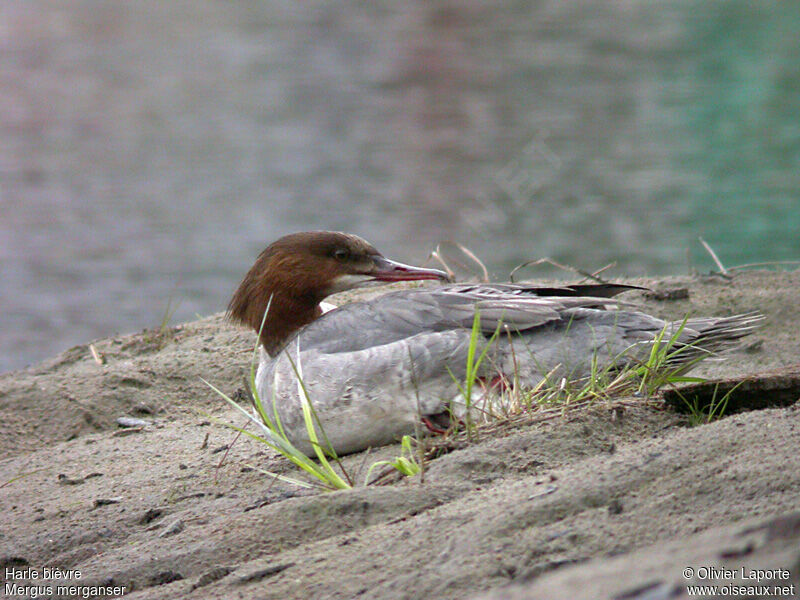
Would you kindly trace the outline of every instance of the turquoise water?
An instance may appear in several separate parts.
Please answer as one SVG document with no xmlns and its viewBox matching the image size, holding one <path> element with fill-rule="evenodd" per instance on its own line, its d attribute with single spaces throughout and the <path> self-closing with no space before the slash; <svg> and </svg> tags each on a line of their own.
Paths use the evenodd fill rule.
<svg viewBox="0 0 800 600">
<path fill-rule="evenodd" d="M 423 263 L 439 241 L 454 240 L 468 245 L 501 281 L 518 262 L 546 256 L 589 270 L 616 263 L 609 276 L 686 273 L 689 267 L 708 272 L 714 265 L 697 238 L 703 236 L 726 265 L 800 258 L 800 4 L 785 2 L 636 1 L 440 2 L 304 3 L 302 7 L 264 0 L 188 0 L 99 3 L 87 0 L 21 0 L 0 3 L 0 305 L 5 310 L 0 336 L 0 371 L 23 366 L 90 339 L 158 325 L 170 301 L 178 322 L 221 310 L 260 248 L 286 232 L 319 228 L 348 230 L 365 236 L 392 258 Z M 555 271 L 541 268 L 524 274 L 551 276 Z"/>
<path fill-rule="evenodd" d="M 780 10 L 762 11 L 756 2 L 719 7 L 705 18 L 697 20 L 689 31 L 699 55 L 687 62 L 686 68 L 672 73 L 675 88 L 693 90 L 682 98 L 680 92 L 671 97 L 680 116 L 676 121 L 703 158 L 699 163 L 704 184 L 691 195 L 691 219 L 687 225 L 692 234 L 704 235 L 731 265 L 776 258 L 796 259 L 800 252 L 800 104 L 800 48 L 795 30 L 800 22 L 800 4 L 780 3 Z M 678 152 L 673 156 L 680 169 L 692 170 L 697 161 L 697 152 Z"/>
</svg>

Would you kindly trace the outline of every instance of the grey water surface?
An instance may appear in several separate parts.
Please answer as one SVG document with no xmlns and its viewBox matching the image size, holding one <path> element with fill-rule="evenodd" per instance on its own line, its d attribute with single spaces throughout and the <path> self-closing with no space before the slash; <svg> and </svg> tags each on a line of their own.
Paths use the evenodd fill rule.
<svg viewBox="0 0 800 600">
<path fill-rule="evenodd" d="M 347 230 L 365 236 L 392 258 L 421 264 L 439 241 L 454 240 L 469 246 L 500 280 L 520 261 L 546 256 L 590 270 L 616 261 L 608 276 L 673 274 L 714 267 L 696 238 L 703 236 L 727 265 L 800 258 L 800 3 L 690 0 L 623 0 L 284 2 L 269 0 L 4 0 L 0 12 L 0 372 L 21 367 L 90 339 L 157 326 L 169 305 L 175 323 L 222 310 L 239 279 L 266 243 L 287 232 L 319 228 Z M 538 268 L 527 276 L 568 275 Z"/>
</svg>

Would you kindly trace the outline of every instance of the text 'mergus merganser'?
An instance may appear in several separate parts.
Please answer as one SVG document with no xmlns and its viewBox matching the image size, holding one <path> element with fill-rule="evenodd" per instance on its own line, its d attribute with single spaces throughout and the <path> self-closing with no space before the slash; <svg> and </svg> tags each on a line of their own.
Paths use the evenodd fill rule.
<svg viewBox="0 0 800 600">
<path fill-rule="evenodd" d="M 406 265 L 387 259 L 367 241 L 350 234 L 320 231 L 291 234 L 276 241 L 262 252 L 234 294 L 227 310 L 231 319 L 260 331 L 260 360 L 255 384 L 262 402 L 271 409 L 273 397 L 284 429 L 292 444 L 311 456 L 314 452 L 304 422 L 300 392 L 292 362 L 299 363 L 307 392 L 328 441 L 337 453 L 344 454 L 390 443 L 413 431 L 420 419 L 452 410 L 457 415 L 458 383 L 464 382 L 472 325 L 478 311 L 484 346 L 500 326 L 504 331 L 492 343 L 478 375 L 485 381 L 507 380 L 531 388 L 548 375 L 576 379 L 590 376 L 594 359 L 596 368 L 640 364 L 650 353 L 652 343 L 666 327 L 667 336 L 683 326 L 677 341 L 689 347 L 680 360 L 693 361 L 729 346 L 756 328 L 761 315 L 701 318 L 671 324 L 615 301 L 613 296 L 633 286 L 602 284 L 543 287 L 521 284 L 451 284 L 391 292 L 367 301 L 349 303 L 324 314 L 319 303 L 330 294 L 367 285 L 410 280 L 450 281 L 443 271 Z"/>
</svg>

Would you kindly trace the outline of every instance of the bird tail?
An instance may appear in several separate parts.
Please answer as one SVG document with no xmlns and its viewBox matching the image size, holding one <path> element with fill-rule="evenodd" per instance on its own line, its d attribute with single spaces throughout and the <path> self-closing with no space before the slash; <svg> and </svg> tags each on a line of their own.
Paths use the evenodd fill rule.
<svg viewBox="0 0 800 600">
<path fill-rule="evenodd" d="M 741 339 L 751 334 L 763 324 L 765 317 L 759 312 L 755 311 L 727 317 L 707 317 L 673 322 L 666 328 L 666 335 L 670 335 L 673 330 L 681 332 L 674 341 L 674 352 L 666 359 L 669 366 L 692 365 L 706 358 L 711 357 L 736 346 Z"/>
</svg>

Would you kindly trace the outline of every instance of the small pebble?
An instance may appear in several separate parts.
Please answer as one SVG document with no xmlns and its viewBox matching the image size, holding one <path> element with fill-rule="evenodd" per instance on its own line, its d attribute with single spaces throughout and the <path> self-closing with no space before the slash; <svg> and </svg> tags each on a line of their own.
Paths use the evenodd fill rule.
<svg viewBox="0 0 800 600">
<path fill-rule="evenodd" d="M 99 498 L 94 500 L 93 508 L 97 508 L 97 507 L 119 503 L 123 500 L 123 496 L 107 498 Z"/>
<path fill-rule="evenodd" d="M 85 478 L 71 478 L 66 475 L 62 473 L 57 476 L 57 480 L 59 484 L 64 485 L 77 485 L 85 483 Z"/>
<path fill-rule="evenodd" d="M 183 531 L 185 527 L 184 523 L 181 519 L 177 519 L 167 526 L 164 531 L 159 534 L 161 538 L 177 534 Z"/>
<path fill-rule="evenodd" d="M 116 423 L 121 427 L 125 428 L 142 427 L 148 426 L 152 423 L 147 420 L 130 417 L 123 417 L 116 418 Z"/>
</svg>

